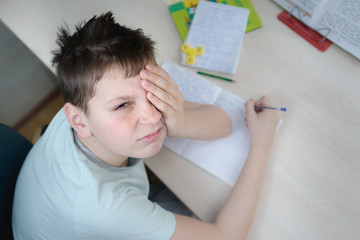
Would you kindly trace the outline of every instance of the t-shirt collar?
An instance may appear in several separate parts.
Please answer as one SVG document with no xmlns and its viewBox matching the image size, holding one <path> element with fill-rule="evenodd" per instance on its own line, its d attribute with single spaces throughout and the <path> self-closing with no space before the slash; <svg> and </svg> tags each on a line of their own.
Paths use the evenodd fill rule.
<svg viewBox="0 0 360 240">
<path fill-rule="evenodd" d="M 93 153 L 84 145 L 81 142 L 78 138 L 73 128 L 72 131 L 74 139 L 75 144 L 82 153 L 91 161 L 100 167 L 110 171 L 118 171 L 122 169 L 130 167 L 135 165 L 141 160 L 137 158 L 129 158 L 127 167 L 115 167 L 110 165 L 106 163 L 100 159 Z"/>
</svg>

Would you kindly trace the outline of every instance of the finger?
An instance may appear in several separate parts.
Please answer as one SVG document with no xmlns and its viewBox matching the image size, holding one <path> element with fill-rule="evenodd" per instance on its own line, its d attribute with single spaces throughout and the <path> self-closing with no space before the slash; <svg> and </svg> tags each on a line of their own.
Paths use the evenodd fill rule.
<svg viewBox="0 0 360 240">
<path fill-rule="evenodd" d="M 255 103 L 255 105 L 261 105 L 265 106 L 272 107 L 273 105 L 269 97 L 265 95 L 263 96 L 258 100 Z"/>
<path fill-rule="evenodd" d="M 179 89 L 177 85 L 172 79 L 167 72 L 158 65 L 158 66 L 149 65 L 149 63 L 142 72 L 146 75 L 147 75 L 147 79 L 155 84 L 161 88 L 165 90 L 166 89 L 173 89 L 177 90 Z"/>
<path fill-rule="evenodd" d="M 180 91 L 178 86 L 174 83 L 173 85 L 171 84 L 172 80 L 166 72 L 162 73 L 165 74 L 170 80 L 170 81 L 163 78 L 158 75 L 155 74 L 147 71 L 148 70 L 142 70 L 140 74 L 141 78 L 143 79 L 142 81 L 142 85 L 144 89 L 151 92 L 157 96 L 157 97 L 171 105 L 176 104 L 176 101 L 181 101 L 183 100 L 183 96 Z"/>
<path fill-rule="evenodd" d="M 176 106 L 177 99 L 173 96 L 167 92 L 158 87 L 147 80 L 142 80 L 141 83 L 144 89 L 150 93 L 154 96 L 155 96 L 160 100 L 170 106 L 168 107 L 171 108 L 175 111 L 175 107 L 173 106 Z"/>
<path fill-rule="evenodd" d="M 149 91 L 151 90 L 146 87 L 149 86 L 153 86 L 153 85 L 157 87 L 165 92 L 167 92 L 175 98 L 176 98 L 179 93 L 180 92 L 178 87 L 176 84 L 172 84 L 172 79 L 168 80 L 164 78 L 163 77 L 147 71 L 148 70 L 142 70 L 140 74 L 140 76 L 142 80 L 146 80 L 146 81 L 151 84 L 147 84 L 143 87 L 147 90 Z"/>
<path fill-rule="evenodd" d="M 159 65 L 153 66 L 155 65 L 147 64 L 145 67 L 146 70 L 152 73 L 160 76 L 164 78 L 170 78 L 170 77 L 166 71 Z"/>
<path fill-rule="evenodd" d="M 160 99 L 156 96 L 150 92 L 148 92 L 147 95 L 148 100 L 164 115 L 165 118 L 169 113 L 174 111 L 172 107 L 165 102 Z"/>
<path fill-rule="evenodd" d="M 252 99 L 248 100 L 245 104 L 245 111 L 246 117 L 247 119 L 251 117 L 251 116 L 255 114 L 255 101 Z"/>
</svg>

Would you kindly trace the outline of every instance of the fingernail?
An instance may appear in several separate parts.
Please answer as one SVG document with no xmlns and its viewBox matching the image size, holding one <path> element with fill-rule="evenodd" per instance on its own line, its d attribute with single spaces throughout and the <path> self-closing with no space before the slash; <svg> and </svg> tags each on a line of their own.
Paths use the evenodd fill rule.
<svg viewBox="0 0 360 240">
<path fill-rule="evenodd" d="M 153 99 L 154 97 L 152 93 L 150 92 L 148 92 L 147 95 L 148 99 Z"/>
<path fill-rule="evenodd" d="M 144 86 L 149 86 L 151 84 L 146 80 L 144 80 L 142 81 Z"/>
<path fill-rule="evenodd" d="M 148 74 L 147 72 L 143 70 L 143 72 L 142 70 L 140 74 L 141 76 L 141 77 L 145 78 L 149 75 Z"/>
<path fill-rule="evenodd" d="M 147 64 L 146 67 L 146 69 L 151 70 L 153 69 L 153 66 L 149 64 Z"/>
</svg>

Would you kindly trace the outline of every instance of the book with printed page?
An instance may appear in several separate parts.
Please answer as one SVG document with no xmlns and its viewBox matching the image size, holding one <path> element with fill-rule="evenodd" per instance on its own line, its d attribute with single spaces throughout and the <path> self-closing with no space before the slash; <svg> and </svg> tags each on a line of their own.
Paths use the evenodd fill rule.
<svg viewBox="0 0 360 240">
<path fill-rule="evenodd" d="M 282 7 L 290 14 L 310 28 L 316 31 L 354 56 L 358 59 L 360 59 L 360 0 L 339 0 L 335 1 L 325 0 L 320 1 L 318 0 L 308 0 L 304 1 L 300 0 L 272 0 Z"/>
</svg>

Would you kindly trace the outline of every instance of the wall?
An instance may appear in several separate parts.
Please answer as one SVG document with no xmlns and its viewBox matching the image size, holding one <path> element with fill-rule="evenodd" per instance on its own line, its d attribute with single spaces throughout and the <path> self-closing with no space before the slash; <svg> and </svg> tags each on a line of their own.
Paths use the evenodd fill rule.
<svg viewBox="0 0 360 240">
<path fill-rule="evenodd" d="M 26 115 L 30 112 L 47 96 L 57 87 L 55 76 L 5 25 L 0 20 L 0 123 L 4 123 L 10 126 L 14 126 Z"/>
</svg>

